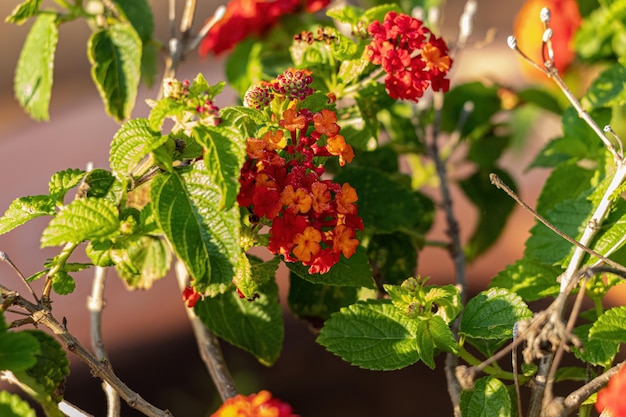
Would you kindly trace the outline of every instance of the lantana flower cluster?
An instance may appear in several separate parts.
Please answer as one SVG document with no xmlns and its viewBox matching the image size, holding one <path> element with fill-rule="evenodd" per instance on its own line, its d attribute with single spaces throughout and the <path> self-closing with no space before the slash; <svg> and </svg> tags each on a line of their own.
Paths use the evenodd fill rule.
<svg viewBox="0 0 626 417">
<path fill-rule="evenodd" d="M 173 78 L 166 78 L 163 83 L 164 97 L 173 99 L 184 104 L 188 110 L 184 112 L 182 120 L 178 120 L 179 124 L 186 128 L 188 135 L 192 127 L 197 123 L 209 126 L 218 126 L 221 122 L 219 115 L 219 109 L 210 98 L 207 92 L 197 95 L 191 95 L 189 89 L 191 84 L 189 80 L 180 81 Z"/>
<path fill-rule="evenodd" d="M 363 223 L 358 215 L 356 190 L 348 184 L 338 184 L 329 179 L 321 179 L 326 169 L 313 158 L 338 156 L 340 165 L 351 162 L 355 152 L 340 133 L 336 112 L 327 108 L 315 113 L 306 108 L 299 108 L 300 101 L 294 99 L 278 119 L 278 126 L 268 129 L 258 138 L 250 138 L 247 142 L 247 159 L 241 171 L 240 181 L 241 187 L 238 197 L 239 206 L 248 208 L 252 215 L 270 225 L 268 249 L 273 253 L 282 255 L 286 262 L 300 262 L 309 268 L 309 273 L 327 273 L 340 259 L 342 253 L 347 259 L 354 254 L 359 243 L 355 231 L 363 229 Z"/>
<path fill-rule="evenodd" d="M 405 14 L 391 11 L 386 14 L 383 22 L 375 21 L 368 26 L 368 31 L 372 37 L 372 41 L 367 47 L 365 52 L 373 64 L 381 66 L 386 73 L 385 84 L 389 95 L 394 99 L 403 99 L 417 102 L 423 95 L 429 84 L 434 91 L 448 92 L 450 83 L 446 76 L 453 60 L 448 56 L 448 47 L 443 39 L 435 36 L 421 21 Z"/>
<path fill-rule="evenodd" d="M 263 390 L 258 393 L 247 396 L 241 394 L 231 398 L 227 399 L 217 411 L 210 416 L 212 417 L 299 417 L 293 411 L 290 405 L 276 398 L 273 398 L 270 392 Z"/>
<path fill-rule="evenodd" d="M 296 13 L 303 10 L 309 13 L 313 13 L 320 10 L 329 4 L 331 0 L 230 0 L 227 4 L 225 14 L 221 20 L 214 25 L 203 40 L 199 48 L 199 56 L 205 56 L 212 52 L 216 55 L 229 50 L 250 35 L 262 35 L 278 23 L 281 16 Z"/>
</svg>

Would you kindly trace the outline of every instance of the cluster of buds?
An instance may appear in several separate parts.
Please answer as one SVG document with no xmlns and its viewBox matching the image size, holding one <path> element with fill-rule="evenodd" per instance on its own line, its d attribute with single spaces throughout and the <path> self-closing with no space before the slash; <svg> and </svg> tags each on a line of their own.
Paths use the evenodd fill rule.
<svg viewBox="0 0 626 417">
<path fill-rule="evenodd" d="M 172 78 L 164 79 L 163 85 L 164 97 L 183 103 L 188 110 L 185 113 L 184 122 L 185 124 L 197 122 L 209 126 L 217 126 L 221 121 L 219 117 L 219 109 L 210 98 L 207 92 L 202 93 L 198 95 L 191 95 L 189 90 L 190 84 L 189 80 L 179 81 Z"/>
<path fill-rule="evenodd" d="M 444 40 L 435 36 L 429 29 L 423 26 L 423 22 L 408 15 L 391 11 L 387 13 L 382 23 L 376 20 L 368 26 L 368 31 L 372 37 L 372 41 L 367 47 L 365 52 L 373 64 L 380 65 L 387 74 L 385 81 L 388 93 L 393 99 L 404 99 L 416 102 L 423 96 L 425 90 L 430 85 L 434 91 L 448 91 L 450 83 L 446 76 L 453 62 L 448 55 L 448 49 Z"/>
<path fill-rule="evenodd" d="M 245 106 L 259 110 L 267 107 L 276 98 L 280 98 L 284 101 L 299 100 L 303 100 L 314 92 L 311 86 L 313 79 L 310 71 L 290 68 L 281 74 L 275 79 L 269 82 L 262 82 L 257 85 L 252 86 L 246 93 L 243 101 Z"/>
<path fill-rule="evenodd" d="M 240 179 L 241 188 L 238 197 L 239 206 L 248 208 L 254 218 L 270 225 L 270 236 L 268 248 L 273 254 L 281 254 L 286 262 L 299 262 L 309 267 L 309 273 L 325 273 L 340 260 L 341 254 L 348 258 L 354 254 L 359 243 L 355 238 L 357 230 L 363 230 L 363 223 L 357 212 L 356 202 L 358 198 L 355 189 L 348 184 L 339 184 L 321 177 L 325 172 L 324 166 L 314 162 L 314 158 L 338 156 L 341 166 L 351 161 L 354 155 L 353 150 L 340 133 L 336 112 L 326 109 L 314 113 L 306 108 L 298 108 L 298 101 L 294 100 L 281 116 L 277 126 L 266 131 L 258 138 L 250 138 L 247 142 L 247 159 L 242 169 Z"/>
</svg>

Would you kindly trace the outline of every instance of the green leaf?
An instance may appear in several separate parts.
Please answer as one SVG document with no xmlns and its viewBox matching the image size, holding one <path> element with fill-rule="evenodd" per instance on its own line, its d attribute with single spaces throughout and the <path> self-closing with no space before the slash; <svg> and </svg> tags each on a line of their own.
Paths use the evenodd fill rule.
<svg viewBox="0 0 626 417">
<path fill-rule="evenodd" d="M 554 95 L 549 92 L 545 89 L 534 87 L 530 87 L 517 92 L 518 99 L 525 104 L 532 104 L 542 109 L 547 110 L 553 113 L 560 115 L 563 113 L 563 108 L 560 102 L 556 99 Z"/>
<path fill-rule="evenodd" d="M 6 332 L 6 325 L 3 318 L 2 323 L 4 328 L 0 335 L 0 370 L 8 370 L 14 373 L 28 369 L 37 363 L 37 359 L 36 355 L 40 353 L 40 347 L 37 339 L 27 332 L 22 331 L 18 332 Z"/>
<path fill-rule="evenodd" d="M 141 40 L 144 44 L 151 39 L 154 29 L 154 25 L 152 9 L 150 3 L 146 0 L 114 0 L 114 2 L 130 22 Z"/>
<path fill-rule="evenodd" d="M 609 309 L 604 312 L 592 326 L 589 332 L 589 339 L 591 340 L 595 339 L 622 343 L 626 342 L 626 305 Z"/>
<path fill-rule="evenodd" d="M 116 181 L 116 179 L 111 172 L 103 169 L 94 169 L 87 174 L 85 181 L 89 188 L 87 192 L 87 197 L 103 198 L 107 198 L 114 202 L 119 202 L 123 189 L 122 190 L 123 185 L 119 182 Z"/>
<path fill-rule="evenodd" d="M 38 330 L 32 330 L 27 333 L 39 342 L 40 352 L 37 356 L 37 360 L 35 365 L 28 369 L 15 374 L 21 383 L 27 386 L 35 392 L 34 399 L 38 401 L 46 413 L 47 417 L 65 417 L 58 407 L 58 403 L 63 399 L 63 395 L 66 377 L 69 375 L 69 362 L 66 352 L 53 336 Z"/>
<path fill-rule="evenodd" d="M 225 74 L 230 87 L 234 89 L 242 98 L 249 87 L 262 79 L 263 69 L 261 61 L 261 56 L 263 49 L 263 44 L 253 38 L 249 38 L 238 43 L 229 55 L 225 65 Z"/>
<path fill-rule="evenodd" d="M 222 196 L 221 203 L 224 208 L 231 208 L 235 204 L 236 198 L 239 191 L 239 178 L 241 174 L 241 168 L 244 162 L 246 154 L 246 146 L 245 142 L 246 138 L 234 132 L 222 128 L 199 125 L 192 131 L 197 142 L 202 145 L 204 152 L 204 160 L 207 174 L 211 182 L 219 187 Z"/>
<path fill-rule="evenodd" d="M 119 225 L 120 225 L 118 208 L 111 201 L 88 197 L 86 198 L 74 200 L 69 204 L 50 222 L 48 226 L 43 232 L 41 239 L 41 247 L 61 245 L 68 242 L 79 243 L 88 240 L 100 240 L 112 237 L 118 233 Z"/>
<path fill-rule="evenodd" d="M 157 221 L 179 258 L 183 261 L 194 280 L 193 285 L 198 292 L 210 292 L 214 294 L 225 291 L 233 279 L 240 252 L 238 243 L 239 231 L 239 211 L 236 206 L 228 210 L 219 210 L 220 192 L 216 185 L 210 182 L 202 163 L 196 163 L 193 167 L 159 175 L 152 182 L 151 197 Z"/>
<path fill-rule="evenodd" d="M 356 26 L 359 22 L 365 10 L 356 6 L 352 5 L 348 5 L 341 7 L 328 9 L 325 14 L 338 22 L 350 24 L 352 26 Z"/>
<path fill-rule="evenodd" d="M 590 337 L 590 330 L 593 324 L 585 324 L 578 327 L 574 328 L 573 332 L 580 340 L 582 344 L 582 350 L 574 346 L 572 348 L 574 355 L 579 359 L 592 365 L 607 367 L 610 366 L 618 352 L 620 344 L 618 341 L 605 340 Z"/>
<path fill-rule="evenodd" d="M 400 284 L 406 279 L 414 275 L 417 267 L 417 254 L 418 250 L 416 242 L 408 235 L 404 233 L 399 232 L 391 234 L 377 234 L 372 237 L 368 243 L 367 252 L 368 258 L 375 267 L 378 275 L 378 281 L 383 283 L 392 284 Z"/>
<path fill-rule="evenodd" d="M 48 215 L 51 216 L 55 214 L 55 203 L 54 199 L 46 195 L 38 195 L 36 196 L 20 197 L 12 202 L 7 209 L 0 221 L 0 235 L 6 233 L 23 224 L 35 218 Z"/>
<path fill-rule="evenodd" d="M 506 387 L 500 380 L 492 377 L 484 377 L 479 379 L 475 382 L 474 387 L 471 391 L 461 391 L 460 403 L 461 415 L 464 417 L 507 417 L 511 416 L 511 399 Z"/>
<path fill-rule="evenodd" d="M 29 18 L 36 15 L 38 13 L 42 0 L 25 0 L 24 2 L 16 6 L 11 13 L 5 20 L 5 22 L 21 25 Z"/>
<path fill-rule="evenodd" d="M 469 177 L 459 182 L 459 184 L 464 192 L 477 208 L 479 213 L 479 222 L 465 247 L 466 257 L 470 262 L 491 247 L 497 240 L 501 234 L 507 221 L 515 206 L 515 201 L 507 196 L 489 182 L 489 172 L 480 170 Z M 512 177 L 503 170 L 492 168 L 491 171 L 495 173 L 515 191 L 515 186 Z"/>
<path fill-rule="evenodd" d="M 582 102 L 587 111 L 604 107 L 620 106 L 626 104 L 626 90 L 623 88 L 626 83 L 626 68 L 621 64 L 614 64 L 605 70 L 598 76 L 594 80 L 588 90 Z"/>
<path fill-rule="evenodd" d="M 579 166 L 578 161 L 573 161 L 559 164 L 550 174 L 543 187 L 535 208 L 540 214 L 545 214 L 557 204 L 565 200 L 577 197 L 594 186 L 597 186 L 597 172 Z M 567 181 L 568 187 L 562 186 Z"/>
<path fill-rule="evenodd" d="M 0 391 L 0 414 L 4 417 L 36 417 L 36 412 L 31 408 L 27 402 L 22 400 L 19 396 L 15 394 L 11 394 L 7 391 Z"/>
<path fill-rule="evenodd" d="M 431 369 L 435 369 L 434 357 L 437 351 L 445 351 L 458 353 L 458 345 L 450 329 L 443 319 L 439 316 L 433 316 L 427 319 L 419 319 L 416 334 L 416 349 L 422 361 Z"/>
<path fill-rule="evenodd" d="M 305 320 L 315 328 L 321 328 L 324 321 L 328 319 L 332 313 L 339 311 L 340 307 L 345 307 L 354 303 L 357 301 L 357 287 L 343 287 L 318 284 L 313 284 L 300 278 L 296 275 L 292 273 L 290 279 L 288 302 L 291 312 L 298 317 Z"/>
<path fill-rule="evenodd" d="M 77 169 L 68 169 L 56 173 L 52 176 L 49 185 L 49 192 L 51 197 L 60 202 L 62 202 L 65 195 L 68 191 L 80 184 L 85 175 L 85 171 Z"/>
<path fill-rule="evenodd" d="M 166 242 L 161 239 L 150 236 L 140 236 L 139 238 L 125 244 L 121 249 L 113 250 L 112 255 L 118 274 L 125 282 L 129 288 L 146 290 L 151 288 L 155 281 L 165 276 L 169 270 L 172 260 L 171 252 L 167 246 Z"/>
<path fill-rule="evenodd" d="M 129 118 L 135 103 L 140 76 L 142 47 L 141 40 L 131 25 L 126 23 L 119 23 L 93 33 L 88 42 L 88 56 L 92 66 L 91 71 L 92 78 L 95 82 L 108 114 L 119 122 Z"/>
<path fill-rule="evenodd" d="M 474 105 L 461 129 L 461 136 L 476 138 L 481 136 L 485 130 L 491 128 L 491 119 L 501 108 L 501 101 L 498 95 L 498 86 L 486 86 L 478 82 L 473 82 L 460 85 L 452 89 L 446 94 L 441 115 L 441 126 L 444 131 L 448 132 L 452 132 L 456 130 L 463 114 L 467 111 L 465 107 L 467 103 L 473 103 Z"/>
<path fill-rule="evenodd" d="M 144 157 L 167 141 L 168 137 L 163 135 L 158 131 L 153 130 L 148 120 L 141 118 L 137 118 L 124 123 L 114 136 L 111 146 L 109 161 L 112 170 L 116 173 L 125 176 L 131 173 L 136 166 Z"/>
<path fill-rule="evenodd" d="M 75 289 L 76 285 L 74 280 L 67 272 L 63 271 L 59 271 L 54 275 L 52 284 L 54 292 L 60 295 L 67 295 L 72 293 Z"/>
<path fill-rule="evenodd" d="M 350 167 L 344 169 L 336 176 L 335 181 L 339 183 L 348 183 L 356 189 L 358 197 L 357 204 L 366 229 L 374 232 L 385 233 L 400 231 L 414 232 L 416 230 L 423 231 L 424 225 L 430 226 L 431 207 L 427 207 L 420 196 L 415 193 L 410 187 L 398 178 L 384 172 L 364 167 Z"/>
<path fill-rule="evenodd" d="M 278 287 L 274 281 L 270 281 L 263 286 L 257 299 L 250 301 L 240 298 L 234 290 L 225 293 L 212 298 L 207 297 L 196 304 L 195 311 L 208 328 L 226 341 L 251 353 L 263 364 L 267 366 L 273 365 L 280 355 L 284 336 L 284 328 L 281 307 L 278 298 Z"/>
<path fill-rule="evenodd" d="M 471 161 L 479 165 L 481 171 L 493 171 L 498 160 L 510 144 L 511 140 L 511 136 L 499 136 L 494 133 L 496 132 L 490 132 L 482 136 L 471 141 L 467 157 Z"/>
<path fill-rule="evenodd" d="M 508 266 L 491 280 L 489 287 L 492 288 L 497 287 L 506 289 L 519 295 L 524 301 L 528 302 L 538 300 L 547 297 L 556 297 L 560 291 L 560 286 L 556 279 L 562 272 L 561 268 L 546 265 L 532 259 L 523 258 Z"/>
<path fill-rule="evenodd" d="M 326 274 L 309 274 L 308 267 L 298 263 L 289 262 L 285 264 L 294 273 L 303 279 L 315 284 L 319 284 L 337 286 L 349 286 L 374 288 L 374 282 L 372 277 L 372 273 L 365 250 L 360 245 L 354 254 L 348 259 L 341 255 L 340 261 L 336 264 Z"/>
<path fill-rule="evenodd" d="M 338 312 L 331 315 L 320 332 L 317 342 L 342 359 L 358 367 L 374 370 L 392 370 L 406 367 L 418 361 L 421 357 L 416 350 L 416 344 L 415 340 L 418 324 L 416 320 L 412 320 L 407 317 L 388 300 L 375 300 L 377 301 L 360 302 L 343 308 Z"/>
<path fill-rule="evenodd" d="M 142 49 L 141 64 L 141 80 L 146 86 L 151 87 L 153 86 L 157 78 L 158 73 L 159 55 L 162 45 L 156 41 L 152 40 L 144 44 Z"/>
<path fill-rule="evenodd" d="M 232 126 L 238 130 L 241 137 L 240 139 L 244 141 L 257 135 L 258 127 L 266 123 L 266 120 L 262 113 L 258 110 L 241 106 L 230 106 L 220 110 L 220 116 L 224 125 Z"/>
<path fill-rule="evenodd" d="M 49 105 L 53 81 L 54 56 L 58 39 L 58 28 L 55 14 L 47 13 L 37 17 L 27 36 L 18 61 L 14 81 L 14 89 L 16 97 L 22 107 L 36 120 L 49 120 Z"/>
<path fill-rule="evenodd" d="M 519 321 L 532 317 L 532 312 L 518 295 L 501 288 L 492 288 L 478 294 L 468 302 L 462 317 L 459 333 L 472 338 L 485 339 L 493 339 L 497 340 L 511 338 L 513 333 L 513 326 Z"/>
</svg>

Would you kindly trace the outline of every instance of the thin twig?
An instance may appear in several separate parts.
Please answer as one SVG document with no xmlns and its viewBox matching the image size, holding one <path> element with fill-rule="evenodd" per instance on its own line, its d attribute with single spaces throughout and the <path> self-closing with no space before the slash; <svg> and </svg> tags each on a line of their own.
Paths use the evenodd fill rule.
<svg viewBox="0 0 626 417">
<path fill-rule="evenodd" d="M 194 308 L 186 308 L 187 315 L 192 326 L 200 354 L 219 393 L 223 401 L 238 394 L 234 381 L 229 371 L 221 351 L 218 338 L 211 332 L 195 313 Z M 189 284 L 189 274 L 183 262 L 178 259 L 175 269 L 181 291 Z"/>
<path fill-rule="evenodd" d="M 98 360 L 103 363 L 109 363 L 102 336 L 102 314 L 105 306 L 104 297 L 104 292 L 107 272 L 106 268 L 97 266 L 95 270 L 91 294 L 88 298 L 87 306 L 90 313 L 91 329 L 91 339 L 92 347 Z M 103 381 L 103 387 L 107 400 L 107 417 L 120 417 L 121 405 L 118 392 L 109 384 Z"/>
<path fill-rule="evenodd" d="M 23 282 L 29 291 L 36 302 L 39 303 L 39 299 L 33 289 L 26 277 L 22 273 L 18 267 L 13 263 L 6 252 L 0 251 L 0 261 L 3 261 L 9 265 Z"/>
</svg>

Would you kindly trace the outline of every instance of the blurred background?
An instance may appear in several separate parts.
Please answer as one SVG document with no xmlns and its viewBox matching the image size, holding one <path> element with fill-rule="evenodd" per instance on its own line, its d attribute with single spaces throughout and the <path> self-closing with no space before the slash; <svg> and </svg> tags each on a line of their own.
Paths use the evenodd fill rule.
<svg viewBox="0 0 626 417">
<path fill-rule="evenodd" d="M 108 146 L 119 125 L 105 115 L 97 91 L 90 78 L 85 45 L 91 30 L 81 21 L 61 26 L 55 62 L 50 122 L 34 122 L 26 115 L 13 97 L 13 73 L 29 24 L 15 26 L 3 22 L 0 27 L 0 212 L 4 212 L 12 200 L 21 196 L 47 193 L 48 179 L 54 172 L 68 168 L 85 168 L 89 161 L 97 168 L 108 168 Z M 420 363 L 401 371 L 373 372 L 352 367 L 314 343 L 314 337 L 303 323 L 297 321 L 285 310 L 287 327 L 283 355 L 272 369 L 258 365 L 253 356 L 224 344 L 225 354 L 240 389 L 244 393 L 265 389 L 290 402 L 302 417 L 328 416 L 429 415 L 451 415 L 442 368 L 432 371 Z M 107 281 L 104 338 L 114 370 L 128 385 L 157 406 L 171 410 L 175 416 L 207 416 L 220 400 L 199 357 L 176 282 L 171 276 L 158 281 L 150 291 L 130 293 L 112 272 Z M 479 0 L 474 32 L 469 45 L 458 57 L 452 77 L 453 84 L 465 80 L 494 80 L 516 87 L 524 83 L 515 54 L 506 47 L 506 38 L 512 31 L 513 19 L 523 0 Z M 521 256 L 525 239 L 534 220 L 517 208 L 498 245 L 468 267 L 468 281 L 472 292 L 479 292 L 496 273 Z M 504 163 L 517 179 L 521 196 L 532 205 L 546 174 L 540 170 L 523 171 L 543 142 L 558 131 L 559 121 L 547 119 L 536 125 L 523 149 L 506 156 Z M 39 250 L 39 237 L 48 220 L 33 221 L 13 232 L 0 236 L 0 247 L 27 276 L 39 270 L 44 260 L 54 255 L 54 250 Z M 68 329 L 86 345 L 90 344 L 86 298 L 90 291 L 91 277 L 88 273 L 76 276 L 77 290 L 69 296 L 54 298 L 54 314 L 59 319 L 66 317 Z M 91 376 L 87 368 L 71 355 L 72 372 L 67 384 L 66 399 L 95 415 L 104 415 L 105 404 L 99 381 Z M 454 280 L 452 264 L 443 250 L 430 249 L 420 254 L 419 273 L 437 283 L 448 283 Z M 211 57 L 202 60 L 193 55 L 180 68 L 179 79 L 191 79 L 201 71 L 211 84 L 223 79 L 223 60 Z M 468 237 L 472 231 L 476 214 L 455 190 L 455 210 L 461 221 L 462 236 Z M 445 8 L 445 37 L 456 38 L 458 18 L 466 1 L 449 0 Z M 157 38 L 166 44 L 169 35 L 166 0 L 153 0 Z M 157 86 L 150 89 L 141 88 L 133 116 L 146 116 L 149 110 L 144 99 L 156 97 Z M 25 290 L 7 265 L 0 264 L 0 283 L 19 291 Z M 195 29 L 215 10 L 218 2 L 200 1 Z M 21 0 L 0 1 L 0 15 L 6 17 Z M 217 104 L 223 106 L 234 103 L 234 96 L 227 92 L 218 97 Z M 442 218 L 437 218 L 433 238 L 443 237 L 445 228 Z M 125 407 L 122 416 L 135 416 L 139 414 Z M 495 34 L 490 43 L 483 42 L 488 33 Z"/>
</svg>

